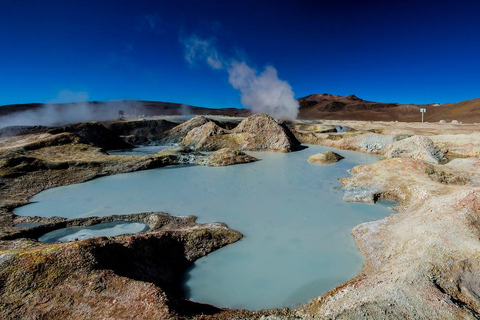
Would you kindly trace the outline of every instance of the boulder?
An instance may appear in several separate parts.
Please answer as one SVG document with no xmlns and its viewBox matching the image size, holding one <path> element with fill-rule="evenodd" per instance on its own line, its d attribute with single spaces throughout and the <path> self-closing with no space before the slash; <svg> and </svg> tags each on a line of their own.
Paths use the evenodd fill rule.
<svg viewBox="0 0 480 320">
<path fill-rule="evenodd" d="M 344 158 L 344 157 L 334 152 L 330 151 L 320 153 L 310 156 L 307 160 L 312 163 L 324 164 L 328 164 L 335 163 Z"/>
<path fill-rule="evenodd" d="M 246 163 L 254 162 L 260 160 L 247 154 L 241 151 L 236 150 L 229 148 L 224 148 L 212 153 L 199 162 L 199 164 L 209 166 L 225 166 Z"/>
<path fill-rule="evenodd" d="M 266 114 L 256 114 L 243 120 L 236 128 L 231 131 L 239 137 L 242 142 L 241 149 L 254 151 L 267 150 L 286 152 L 290 152 L 295 150 L 299 143 L 288 129 L 280 124 L 273 118 Z"/>
<path fill-rule="evenodd" d="M 414 136 L 403 140 L 397 141 L 388 146 L 385 156 L 387 158 L 411 158 L 424 161 L 428 163 L 434 164 L 443 163 L 447 161 L 442 151 L 434 144 L 432 140 L 426 137 L 422 136 Z"/>
<path fill-rule="evenodd" d="M 266 114 L 256 114 L 245 119 L 235 128 L 231 130 L 224 129 L 215 124 L 203 124 L 201 128 L 191 129 L 182 141 L 182 144 L 196 150 L 211 151 L 218 150 L 226 147 L 239 150 L 260 151 L 268 150 L 272 151 L 289 152 L 296 149 L 299 143 L 290 131 L 286 125 L 282 125 Z"/>
<path fill-rule="evenodd" d="M 208 122 L 212 122 L 213 121 L 203 116 L 197 116 L 187 121 L 182 123 L 167 131 L 162 134 L 160 138 L 161 142 L 165 144 L 180 143 L 184 137 L 188 134 L 189 131 L 195 128 L 202 126 Z"/>
<path fill-rule="evenodd" d="M 229 131 L 222 128 L 213 122 L 208 122 L 203 125 L 192 129 L 187 134 L 183 139 L 181 143 L 183 145 L 190 148 L 201 151 L 210 151 L 217 150 L 220 148 L 232 146 L 229 142 L 231 141 L 227 139 L 222 139 L 222 135 L 228 134 Z M 234 143 L 233 146 L 237 146 Z"/>
</svg>

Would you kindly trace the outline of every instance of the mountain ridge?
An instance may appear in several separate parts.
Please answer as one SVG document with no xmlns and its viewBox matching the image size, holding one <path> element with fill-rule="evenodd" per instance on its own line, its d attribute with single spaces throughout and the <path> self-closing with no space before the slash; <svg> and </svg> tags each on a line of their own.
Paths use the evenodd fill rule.
<svg viewBox="0 0 480 320">
<path fill-rule="evenodd" d="M 442 120 L 449 122 L 455 120 L 467 123 L 480 122 L 480 97 L 455 103 L 438 104 L 434 103 L 428 104 L 402 104 L 393 102 L 382 102 L 368 101 L 354 95 L 341 96 L 327 93 L 322 94 L 311 94 L 297 99 L 300 105 L 298 119 L 354 120 L 369 121 L 384 121 L 417 122 L 421 120 L 420 108 L 426 109 L 424 116 L 424 121 L 435 122 Z M 70 106 L 87 106 L 92 108 L 93 112 L 101 113 L 108 109 L 111 119 L 117 118 L 121 109 L 127 117 L 136 117 L 166 115 L 219 115 L 245 117 L 252 114 L 249 109 L 225 108 L 214 109 L 187 105 L 179 103 L 137 100 L 122 100 L 118 101 L 95 101 L 80 103 L 73 103 L 48 105 L 58 110 Z M 30 103 L 26 104 L 17 104 L 0 106 L 0 118 L 21 112 L 36 111 L 46 104 L 39 103 Z"/>
</svg>

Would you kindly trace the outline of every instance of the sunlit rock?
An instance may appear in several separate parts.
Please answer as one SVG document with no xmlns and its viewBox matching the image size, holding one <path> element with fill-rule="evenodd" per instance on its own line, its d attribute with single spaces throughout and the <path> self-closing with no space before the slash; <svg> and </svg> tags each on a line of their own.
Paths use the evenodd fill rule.
<svg viewBox="0 0 480 320">
<path fill-rule="evenodd" d="M 241 150 L 258 151 L 265 150 L 285 152 L 289 152 L 295 150 L 299 144 L 289 129 L 279 123 L 271 117 L 265 114 L 257 114 L 244 119 L 234 130 L 227 130 L 220 127 L 214 123 L 207 123 L 199 127 L 190 130 L 182 141 L 182 144 L 196 150 L 207 151 L 212 151 L 224 148 L 229 148 Z"/>
<path fill-rule="evenodd" d="M 392 143 L 387 149 L 385 156 L 387 158 L 411 158 L 424 161 L 428 163 L 436 164 L 446 162 L 443 152 L 433 143 L 431 139 L 423 136 L 415 136 L 410 138 L 409 138 Z"/>
<path fill-rule="evenodd" d="M 200 164 L 208 166 L 225 166 L 237 164 L 248 163 L 258 161 L 258 159 L 247 154 L 241 151 L 228 148 L 224 148 L 210 154 L 199 162 Z"/>
<path fill-rule="evenodd" d="M 337 162 L 342 159 L 344 158 L 344 157 L 334 152 L 330 151 L 325 151 L 327 152 L 318 153 L 307 158 L 308 162 L 322 164 L 329 164 Z"/>
</svg>

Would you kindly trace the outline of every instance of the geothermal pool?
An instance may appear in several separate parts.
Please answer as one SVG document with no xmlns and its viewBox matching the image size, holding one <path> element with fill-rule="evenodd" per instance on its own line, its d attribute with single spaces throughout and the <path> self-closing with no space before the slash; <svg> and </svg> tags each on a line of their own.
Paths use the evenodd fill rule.
<svg viewBox="0 0 480 320">
<path fill-rule="evenodd" d="M 84 183 L 47 190 L 31 198 L 34 203 L 15 209 L 17 215 L 60 216 L 71 218 L 156 211 L 164 211 L 174 215 L 197 215 L 199 222 L 220 221 L 243 233 L 245 237 L 240 241 L 198 260 L 186 276 L 185 290 L 189 299 L 222 307 L 255 310 L 269 308 L 296 307 L 322 294 L 356 275 L 360 270 L 364 260 L 354 243 L 350 232 L 353 227 L 363 222 L 377 220 L 393 212 L 384 206 L 344 202 L 337 178 L 349 176 L 347 170 L 358 164 L 368 164 L 378 160 L 377 156 L 339 150 L 345 158 L 336 164 L 322 165 L 308 163 L 306 159 L 310 155 L 331 149 L 318 146 L 311 146 L 303 150 L 292 153 L 250 153 L 263 160 L 259 162 L 225 167 L 175 166 L 100 178 Z"/>
<path fill-rule="evenodd" d="M 38 238 L 39 241 L 44 242 L 63 242 L 87 239 L 90 238 L 103 236 L 107 237 L 128 234 L 135 234 L 149 230 L 149 226 L 143 223 L 120 221 L 113 222 L 101 223 L 90 226 L 77 226 L 58 229 L 45 234 Z"/>
</svg>

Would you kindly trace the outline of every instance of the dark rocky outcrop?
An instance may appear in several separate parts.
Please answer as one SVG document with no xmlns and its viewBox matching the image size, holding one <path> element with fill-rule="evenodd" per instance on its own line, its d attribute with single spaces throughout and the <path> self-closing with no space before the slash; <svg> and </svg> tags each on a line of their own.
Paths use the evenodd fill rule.
<svg viewBox="0 0 480 320">
<path fill-rule="evenodd" d="M 49 131 L 52 134 L 56 134 L 64 132 L 68 132 L 73 133 L 79 136 L 89 143 L 93 145 L 101 148 L 105 150 L 124 149 L 132 148 L 133 146 L 127 143 L 116 134 L 101 124 L 97 122 L 91 122 L 87 123 L 82 123 L 69 125 L 53 129 Z"/>
<path fill-rule="evenodd" d="M 136 146 L 143 145 L 157 144 L 161 142 L 162 134 L 178 125 L 179 124 L 161 119 L 159 120 L 124 121 L 120 121 L 105 123 L 105 126 L 116 134 L 120 136 L 129 143 Z"/>
<path fill-rule="evenodd" d="M 17 136 L 42 132 L 44 132 L 50 129 L 50 127 L 42 126 L 8 126 L 10 127 L 6 127 L 0 128 L 0 137 L 6 137 Z"/>
</svg>

